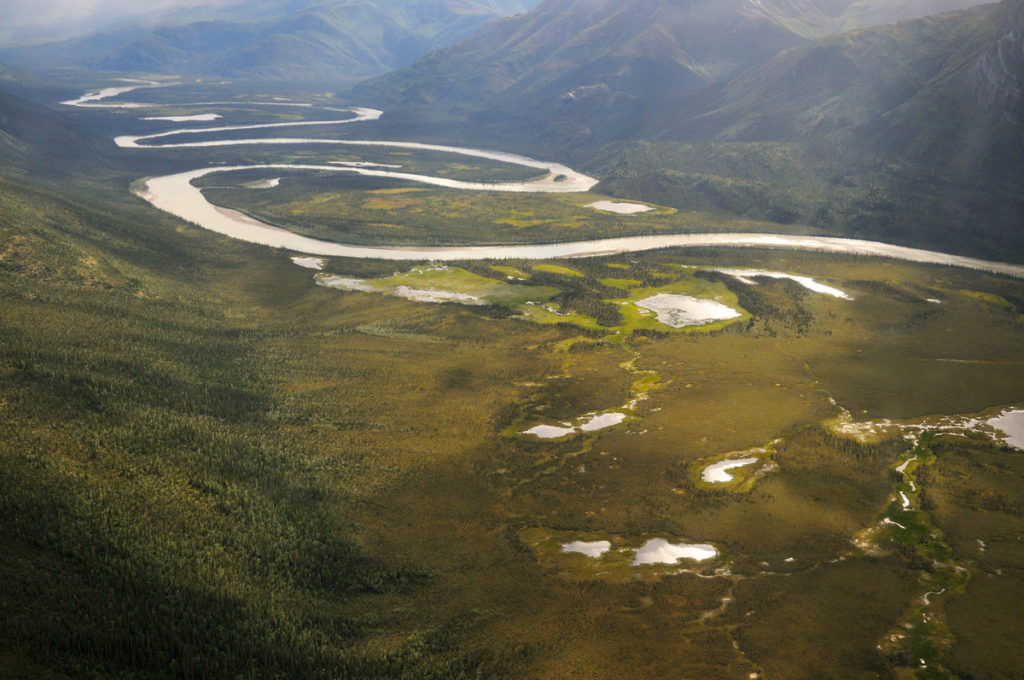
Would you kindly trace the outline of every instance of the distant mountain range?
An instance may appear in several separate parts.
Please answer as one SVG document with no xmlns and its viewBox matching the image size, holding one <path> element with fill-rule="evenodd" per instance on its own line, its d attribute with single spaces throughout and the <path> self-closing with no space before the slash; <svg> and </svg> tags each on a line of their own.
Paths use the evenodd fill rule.
<svg viewBox="0 0 1024 680">
<path fill-rule="evenodd" d="M 457 42 L 487 22 L 528 9 L 537 0 L 347 0 L 328 2 L 309 0 L 264 0 L 182 8 L 148 19 L 156 25 L 122 25 L 70 40 L 1 49 L 1 61 L 42 65 L 67 65 L 106 70 L 247 78 L 354 81 L 405 66 L 430 51 Z"/>
<path fill-rule="evenodd" d="M 537 120 L 570 117 L 575 109 L 586 122 L 588 109 L 600 114 L 594 126 L 603 129 L 636 110 L 675 94 L 695 91 L 727 79 L 784 51 L 843 30 L 915 17 L 978 4 L 978 0 L 756 0 L 547 0 L 530 13 L 488 25 L 457 45 L 430 54 L 403 71 L 383 76 L 358 89 L 356 94 L 387 106 L 441 105 L 487 111 L 488 119 L 507 110 L 529 109 Z"/>
<path fill-rule="evenodd" d="M 719 210 L 732 215 L 813 225 L 822 231 L 1019 260 L 1024 258 L 1024 26 L 1024 0 L 1009 1 L 916 20 L 846 32 L 783 53 L 731 79 L 693 94 L 663 97 L 655 105 L 637 111 L 631 127 L 620 127 L 584 145 L 594 165 L 587 169 L 605 179 L 603 188 L 691 209 Z M 560 122 L 577 130 L 588 122 L 578 118 Z"/>
<path fill-rule="evenodd" d="M 1024 262 L 1024 0 L 981 5 L 973 0 L 548 0 L 527 13 L 486 23 L 461 42 L 433 52 L 405 68 L 364 82 L 343 95 L 349 102 L 385 108 L 381 134 L 455 139 L 567 161 L 602 179 L 601 191 L 676 207 L 812 227 L 816 230 Z M 58 50 L 69 63 L 93 53 L 96 67 L 281 77 L 301 69 L 304 79 L 379 72 L 425 49 L 428 41 L 451 41 L 471 23 L 523 5 L 450 0 L 370 3 L 361 0 L 312 6 L 310 0 L 246 3 L 254 20 L 237 22 L 237 5 L 220 6 L 202 22 L 153 30 L 126 43 L 113 33 L 35 50 Z"/>
<path fill-rule="evenodd" d="M 602 190 L 688 209 L 811 225 L 823 231 L 996 256 L 1010 251 L 1024 256 L 1024 94 L 1024 0 L 1006 0 L 1000 4 L 832 0 L 639 0 L 625 4 L 599 0 L 548 0 L 528 14 L 489 24 L 458 45 L 429 54 L 406 69 L 358 85 L 349 95 L 353 100 L 386 109 L 397 130 L 401 121 L 468 119 L 490 131 L 493 143 L 569 159 L 603 179 Z"/>
<path fill-rule="evenodd" d="M 1019 129 L 1024 113 L 1021 106 L 1024 87 L 1024 2 L 1010 0 L 1001 4 L 832 35 L 807 46 L 780 54 L 688 102 L 677 100 L 671 114 L 651 109 L 638 124 L 645 137 L 694 142 L 775 142 L 807 139 L 844 132 L 877 147 L 924 160 L 984 171 L 994 153 L 1004 153 L 1008 135 Z"/>
</svg>

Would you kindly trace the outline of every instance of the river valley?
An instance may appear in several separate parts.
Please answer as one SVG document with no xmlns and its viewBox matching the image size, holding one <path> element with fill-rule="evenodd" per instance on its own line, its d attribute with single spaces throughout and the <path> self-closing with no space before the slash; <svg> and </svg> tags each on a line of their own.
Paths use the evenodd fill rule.
<svg viewBox="0 0 1024 680">
<path fill-rule="evenodd" d="M 135 80 L 67 100 L 72 115 L 101 129 L 115 163 L 82 185 L 110 187 L 102 220 L 90 214 L 88 199 L 33 223 L 34 199 L 26 199 L 0 263 L 11 281 L 15 262 L 29 263 L 8 296 L 12 359 L 0 378 L 16 386 L 33 379 L 40 406 L 26 418 L 27 390 L 0 393 L 0 424 L 46 446 L 5 479 L 4 503 L 32 483 L 53 494 L 58 517 L 92 513 L 60 547 L 96 528 L 115 535 L 81 561 L 130 558 L 153 569 L 152 582 L 246 608 L 238 620 L 182 627 L 214 650 L 235 648 L 234 630 L 268 648 L 337 655 L 319 665 L 356 678 L 431 665 L 436 677 L 689 678 L 950 677 L 986 657 L 1015 669 L 1016 646 L 988 634 L 1016 620 L 1021 568 L 1021 421 L 1024 377 L 1024 267 L 878 242 L 802 233 L 800 225 L 719 220 L 621 193 L 605 196 L 598 179 L 558 163 L 423 134 L 418 141 L 389 140 L 387 113 L 332 105 L 330 97 L 189 84 L 191 94 Z M 188 597 L 170 613 L 220 611 Z M 34 237 L 48 259 L 24 256 Z M 115 518 L 103 513 L 123 497 L 131 500 Z M 73 427 L 55 427 L 69 412 L 83 414 Z M 17 511 L 28 518 L 36 507 L 30 497 Z"/>
<path fill-rule="evenodd" d="M 407 247 L 399 248 L 346 245 L 300 236 L 232 210 L 212 206 L 192 182 L 209 174 L 258 169 L 349 173 L 367 176 L 397 179 L 458 190 L 535 193 L 586 192 L 599 182 L 558 163 L 547 163 L 510 153 L 429 144 L 372 140 L 348 140 L 288 137 L 197 141 L 160 144 L 151 141 L 170 136 L 301 126 L 347 125 L 378 120 L 383 112 L 372 109 L 358 108 L 348 110 L 354 117 L 344 119 L 177 129 L 149 135 L 118 137 L 115 141 L 121 148 L 136 149 L 189 148 L 246 145 L 303 145 L 308 144 L 379 147 L 445 152 L 455 155 L 483 158 L 547 171 L 541 179 L 510 183 L 479 183 L 379 169 L 329 165 L 265 164 L 208 167 L 145 180 L 136 192 L 154 206 L 210 230 L 245 241 L 311 255 L 406 260 L 546 259 L 584 257 L 679 247 L 749 247 L 795 249 L 897 259 L 905 261 L 963 267 L 1024 278 L 1024 265 L 995 262 L 878 242 L 843 238 L 754 233 L 691 233 L 660 236 L 637 236 L 587 241 L 508 246 Z M 158 86 L 152 83 L 103 89 L 63 103 L 72 106 L 142 109 L 146 104 L 106 101 L 138 88 Z M 197 107 L 215 106 L 217 102 L 188 104 Z M 273 101 L 273 107 L 293 104 Z"/>
</svg>

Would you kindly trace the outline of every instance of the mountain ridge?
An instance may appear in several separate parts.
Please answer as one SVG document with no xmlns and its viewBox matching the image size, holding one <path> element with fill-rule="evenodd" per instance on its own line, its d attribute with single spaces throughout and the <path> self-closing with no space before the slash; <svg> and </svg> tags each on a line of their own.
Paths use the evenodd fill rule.
<svg viewBox="0 0 1024 680">
<path fill-rule="evenodd" d="M 500 117 L 519 100 L 529 98 L 533 121 L 561 116 L 569 106 L 632 106 L 646 95 L 658 75 L 657 87 L 674 93 L 688 93 L 728 79 L 786 49 L 803 46 L 820 37 L 880 19 L 908 18 L 940 9 L 978 4 L 977 0 L 931 0 L 891 4 L 868 0 L 696 0 L 686 4 L 662 0 L 640 0 L 624 5 L 608 0 L 546 0 L 531 12 L 490 24 L 456 45 L 429 54 L 403 71 L 390 73 L 356 87 L 351 95 L 382 105 L 481 111 L 484 118 Z"/>
<path fill-rule="evenodd" d="M 40 104 L 0 89 L 0 174 L 8 173 L 60 177 L 70 174 L 85 160 L 94 163 L 100 158 L 106 158 L 109 154 L 109 143 L 99 137 L 86 126 Z"/>
<path fill-rule="evenodd" d="M 1024 88 L 1024 70 L 1009 56 L 1024 52 L 1024 1 L 1006 0 L 1001 3 L 915 20 L 843 33 L 782 54 L 694 97 L 664 101 L 609 144 L 591 147 L 589 172 L 603 178 L 600 190 L 688 209 L 706 210 L 735 216 L 810 225 L 824 234 L 835 234 L 1019 260 L 1024 254 L 1022 187 L 1024 183 L 1024 126 L 1019 119 L 1019 94 Z"/>
<path fill-rule="evenodd" d="M 529 6 L 530 0 L 417 0 L 410 3 L 348 0 L 320 3 L 305 0 L 291 3 L 269 2 L 250 7 L 243 2 L 191 14 L 181 14 L 154 27 L 122 26 L 66 41 L 0 49 L 0 59 L 24 64 L 84 66 L 95 69 L 208 76 L 301 80 L 335 80 L 351 82 L 404 66 L 432 50 L 459 41 L 487 22 Z"/>
</svg>

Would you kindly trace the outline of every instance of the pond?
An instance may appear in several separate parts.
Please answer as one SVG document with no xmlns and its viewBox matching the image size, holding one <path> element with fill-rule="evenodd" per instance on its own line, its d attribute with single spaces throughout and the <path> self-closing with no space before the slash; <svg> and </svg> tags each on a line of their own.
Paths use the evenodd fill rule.
<svg viewBox="0 0 1024 680">
<path fill-rule="evenodd" d="M 682 559 L 686 559 L 698 561 L 704 561 L 715 557 L 719 554 L 715 547 L 707 544 L 673 544 L 664 539 L 658 538 L 647 541 L 636 553 L 632 565 L 655 564 L 674 564 Z"/>
<path fill-rule="evenodd" d="M 755 456 L 750 458 L 734 459 L 729 459 L 717 462 L 708 466 L 702 470 L 701 475 L 702 480 L 707 483 L 725 483 L 733 481 L 734 477 L 727 472 L 729 470 L 750 465 L 759 461 Z"/>
<path fill-rule="evenodd" d="M 714 300 L 693 297 L 686 295 L 663 293 L 639 300 L 632 303 L 637 307 L 655 312 L 657 318 L 659 322 L 673 328 L 679 328 L 698 325 L 741 317 L 741 313 L 730 307 Z"/>
</svg>

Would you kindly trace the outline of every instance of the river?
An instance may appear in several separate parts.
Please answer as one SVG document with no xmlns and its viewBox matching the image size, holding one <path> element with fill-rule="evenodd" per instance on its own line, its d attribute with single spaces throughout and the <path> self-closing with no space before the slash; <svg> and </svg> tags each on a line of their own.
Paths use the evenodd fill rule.
<svg viewBox="0 0 1024 680">
<path fill-rule="evenodd" d="M 562 164 L 542 161 L 506 152 L 421 143 L 378 140 L 343 140 L 324 138 L 264 138 L 196 141 L 159 144 L 158 140 L 166 137 L 285 127 L 343 125 L 378 120 L 383 112 L 369 108 L 337 109 L 322 107 L 326 110 L 350 112 L 353 116 L 345 119 L 198 128 L 181 128 L 149 135 L 116 137 L 116 143 L 123 148 L 160 150 L 164 148 L 211 147 L 238 145 L 313 144 L 382 147 L 442 152 L 503 162 L 547 171 L 542 177 L 520 182 L 482 183 L 365 167 L 324 165 L 268 164 L 209 167 L 147 179 L 136 193 L 156 207 L 206 229 L 244 241 L 312 255 L 411 261 L 419 260 L 542 259 L 586 257 L 678 247 L 748 247 L 792 249 L 895 259 L 919 263 L 953 266 L 1024 278 L 1024 266 L 858 239 L 762 233 L 695 233 L 622 237 L 583 241 L 514 245 L 419 247 L 360 246 L 308 238 L 254 219 L 238 211 L 213 206 L 191 182 L 208 174 L 257 169 L 330 171 L 398 179 L 435 186 L 472 191 L 549 193 L 586 192 L 599 182 Z M 133 86 L 106 88 L 63 103 L 69 106 L 139 108 L 151 105 L 128 102 L 115 103 L 103 101 L 141 87 L 156 87 L 160 85 L 135 81 Z M 250 102 L 254 104 L 311 108 L 311 104 L 279 102 Z M 188 106 L 226 105 L 230 102 L 195 102 Z"/>
</svg>

